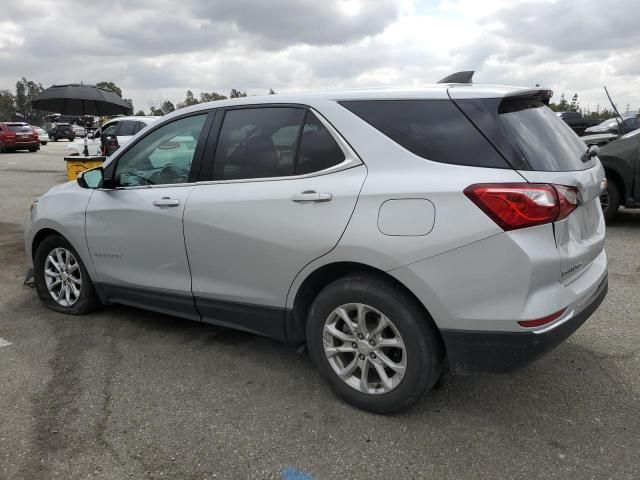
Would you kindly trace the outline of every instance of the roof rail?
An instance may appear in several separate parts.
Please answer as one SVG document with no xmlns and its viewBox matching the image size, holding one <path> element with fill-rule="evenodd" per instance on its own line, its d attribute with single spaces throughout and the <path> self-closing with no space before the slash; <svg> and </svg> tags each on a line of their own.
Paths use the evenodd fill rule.
<svg viewBox="0 0 640 480">
<path fill-rule="evenodd" d="M 473 71 L 460 71 L 447 76 L 437 82 L 438 84 L 445 83 L 461 83 L 468 84 L 472 83 L 472 79 L 475 72 Z"/>
</svg>

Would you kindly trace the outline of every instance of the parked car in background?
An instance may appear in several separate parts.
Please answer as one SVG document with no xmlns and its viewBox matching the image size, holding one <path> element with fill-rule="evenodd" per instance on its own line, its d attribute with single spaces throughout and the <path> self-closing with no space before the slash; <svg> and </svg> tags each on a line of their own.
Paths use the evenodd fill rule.
<svg viewBox="0 0 640 480">
<path fill-rule="evenodd" d="M 32 206 L 25 242 L 38 296 L 46 307 L 68 314 L 84 314 L 108 303 L 121 303 L 295 342 L 306 341 L 312 360 L 339 396 L 358 407 L 379 413 L 399 412 L 413 404 L 440 379 L 445 363 L 453 374 L 511 370 L 526 365 L 567 338 L 594 312 L 607 293 L 607 261 L 604 249 L 605 227 L 599 197 L 604 187 L 604 171 L 596 156 L 585 155 L 586 145 L 547 106 L 550 90 L 445 83 L 422 88 L 329 92 L 242 98 L 199 104 L 162 117 L 111 156 L 102 167 L 84 172 L 77 181 L 54 187 Z"/>
<path fill-rule="evenodd" d="M 75 134 L 72 126 L 68 123 L 49 123 L 51 124 L 46 124 L 44 128 L 47 132 L 52 142 L 56 142 L 61 139 L 66 139 L 72 142 L 75 138 Z"/>
<path fill-rule="evenodd" d="M 118 117 L 106 122 L 98 129 L 88 135 L 87 140 L 89 155 L 103 155 L 101 141 L 102 137 L 111 137 L 119 147 L 126 144 L 135 134 L 161 117 L 153 116 L 132 116 L 130 117 Z M 84 148 L 84 140 L 74 142 L 67 146 L 67 155 L 71 156 L 76 155 L 82 155 Z"/>
<path fill-rule="evenodd" d="M 38 135 L 34 129 L 26 123 L 22 122 L 0 122 L 0 152 L 10 152 L 23 149 L 26 149 L 32 152 L 39 150 L 40 146 Z"/>
<path fill-rule="evenodd" d="M 598 156 L 604 168 L 607 179 L 607 188 L 601 197 L 602 208 L 606 219 L 611 220 L 617 215 L 620 206 L 627 208 L 640 208 L 640 128 L 600 147 Z"/>
<path fill-rule="evenodd" d="M 47 132 L 41 128 L 36 126 L 31 126 L 31 128 L 35 130 L 38 135 L 38 138 L 41 145 L 45 145 L 50 141 L 50 137 L 49 137 Z"/>
<path fill-rule="evenodd" d="M 584 118 L 581 113 L 577 112 L 567 111 L 569 112 L 557 112 L 557 114 L 566 124 L 570 126 L 573 131 L 579 136 L 583 134 L 587 128 L 593 126 L 596 122 L 592 120 Z"/>
<path fill-rule="evenodd" d="M 77 125 L 72 125 L 73 130 L 76 137 L 84 138 L 85 134 L 86 136 L 86 131 L 84 127 Z"/>
<path fill-rule="evenodd" d="M 608 119 L 595 126 L 590 127 L 585 130 L 585 135 L 602 134 L 612 134 L 619 135 L 632 132 L 633 131 L 640 128 L 640 118 L 634 115 L 623 115 L 621 119 L 617 117 Z"/>
</svg>

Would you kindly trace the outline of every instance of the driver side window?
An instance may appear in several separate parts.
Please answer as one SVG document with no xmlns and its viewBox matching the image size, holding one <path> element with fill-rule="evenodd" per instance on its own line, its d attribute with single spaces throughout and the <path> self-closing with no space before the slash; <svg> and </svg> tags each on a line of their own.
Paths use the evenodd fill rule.
<svg viewBox="0 0 640 480">
<path fill-rule="evenodd" d="M 179 119 L 158 128 L 141 139 L 118 159 L 115 175 L 116 182 L 121 186 L 131 186 L 184 183 L 188 181 L 189 173 L 199 136 L 207 116 L 207 113 Z"/>
</svg>

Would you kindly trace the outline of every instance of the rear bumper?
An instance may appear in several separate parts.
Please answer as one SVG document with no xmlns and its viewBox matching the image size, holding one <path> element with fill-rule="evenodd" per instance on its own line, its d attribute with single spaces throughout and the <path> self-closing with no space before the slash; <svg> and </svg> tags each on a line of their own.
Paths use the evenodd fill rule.
<svg viewBox="0 0 640 480">
<path fill-rule="evenodd" d="M 23 148 L 29 148 L 36 147 L 40 145 L 40 141 L 37 139 L 24 139 L 26 140 L 18 139 L 12 139 L 10 140 L 4 140 L 3 143 L 6 148 L 14 148 L 18 149 Z"/>
<path fill-rule="evenodd" d="M 586 321 L 598 307 L 606 296 L 608 289 L 608 280 L 606 275 L 593 294 L 583 304 L 583 308 L 568 320 L 542 333 L 526 332 L 513 332 L 479 331 L 445 329 L 441 331 L 446 346 L 450 369 L 452 373 L 465 374 L 489 372 L 508 372 L 525 366 L 549 351 L 566 339 Z"/>
</svg>

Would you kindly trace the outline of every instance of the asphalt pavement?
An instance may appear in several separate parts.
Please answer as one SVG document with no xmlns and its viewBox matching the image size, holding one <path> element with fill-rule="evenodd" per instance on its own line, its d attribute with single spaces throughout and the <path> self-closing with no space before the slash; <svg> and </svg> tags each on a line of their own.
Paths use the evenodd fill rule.
<svg viewBox="0 0 640 480">
<path fill-rule="evenodd" d="M 333 395 L 307 357 L 294 346 L 247 334 L 121 306 L 111 306 L 88 316 L 74 317 L 48 311 L 38 303 L 34 290 L 22 284 L 26 264 L 23 245 L 23 226 L 31 201 L 66 178 L 63 158 L 66 141 L 45 146 L 37 153 L 0 154 L 0 479 L 303 479 L 638 479 L 640 470 L 640 213 L 624 212 L 608 229 L 606 246 L 610 264 L 609 295 L 589 321 L 557 349 L 525 369 L 510 374 L 461 377 L 445 376 L 439 386 L 408 412 L 386 417 L 363 412 L 344 404 Z"/>
</svg>

